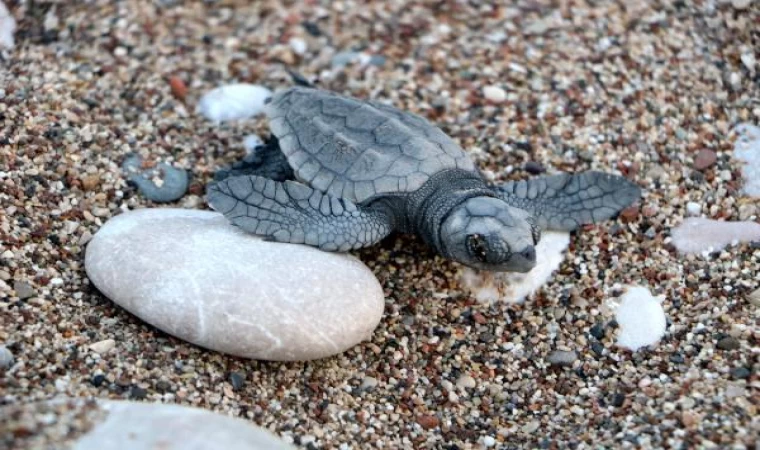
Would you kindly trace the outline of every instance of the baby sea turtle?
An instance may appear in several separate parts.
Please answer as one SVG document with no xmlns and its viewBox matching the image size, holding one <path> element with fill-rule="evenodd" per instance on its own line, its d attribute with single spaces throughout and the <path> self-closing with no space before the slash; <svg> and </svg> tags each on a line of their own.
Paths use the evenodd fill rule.
<svg viewBox="0 0 760 450">
<path fill-rule="evenodd" d="M 297 86 L 275 93 L 265 106 L 273 137 L 267 144 L 228 171 L 221 171 L 208 188 L 208 203 L 241 229 L 273 241 L 311 245 L 327 251 L 345 251 L 373 245 L 395 231 L 417 234 L 439 254 L 474 268 L 492 271 L 527 272 L 536 265 L 536 248 L 542 229 L 571 231 L 582 225 L 607 220 L 640 197 L 641 188 L 620 176 L 592 171 L 575 174 L 564 173 L 491 186 L 458 144 L 423 117 L 374 101 L 365 101 L 314 88 Z"/>
</svg>

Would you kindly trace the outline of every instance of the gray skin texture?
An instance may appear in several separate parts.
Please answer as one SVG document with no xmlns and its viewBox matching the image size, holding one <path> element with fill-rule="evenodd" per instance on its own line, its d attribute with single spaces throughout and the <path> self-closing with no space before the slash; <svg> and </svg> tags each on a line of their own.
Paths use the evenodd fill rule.
<svg viewBox="0 0 760 450">
<path fill-rule="evenodd" d="M 536 265 L 535 247 L 543 229 L 572 231 L 582 225 L 607 220 L 641 197 L 641 188 L 622 177 L 594 171 L 554 175 L 490 186 L 461 148 L 441 130 L 423 118 L 377 102 L 365 101 L 307 87 L 294 87 L 275 93 L 265 109 L 275 139 L 257 149 L 254 155 L 229 170 L 219 172 L 207 192 L 210 205 L 243 230 L 275 241 L 311 245 L 327 251 L 346 251 L 375 244 L 394 231 L 417 234 L 438 253 L 473 268 L 492 271 L 527 272 Z"/>
</svg>

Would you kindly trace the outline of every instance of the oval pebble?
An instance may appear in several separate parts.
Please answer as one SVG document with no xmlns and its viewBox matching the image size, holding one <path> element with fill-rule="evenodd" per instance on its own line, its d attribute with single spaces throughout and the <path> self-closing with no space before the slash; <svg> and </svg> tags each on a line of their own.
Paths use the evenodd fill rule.
<svg viewBox="0 0 760 450">
<path fill-rule="evenodd" d="M 204 94 L 199 101 L 196 111 L 208 119 L 215 122 L 221 122 L 251 118 L 263 112 L 265 105 L 265 101 L 273 94 L 270 90 L 262 86 L 243 83 L 235 83 L 218 87 Z"/>
<path fill-rule="evenodd" d="M 0 417 L 10 418 L 2 427 L 17 437 L 18 448 L 70 448 L 77 450 L 161 449 L 166 450 L 219 448 L 227 450 L 286 450 L 296 448 L 287 444 L 267 430 L 242 419 L 230 417 L 198 408 L 166 404 L 115 400 L 72 398 L 61 397 L 52 400 L 12 405 L 0 408 Z"/>
<path fill-rule="evenodd" d="M 384 296 L 381 286 L 370 270 L 355 257 L 345 254 L 325 252 L 309 246 L 269 242 L 235 228 L 220 214 L 215 212 L 166 208 L 130 211 L 112 218 L 93 237 L 86 250 L 85 267 L 90 280 L 105 296 L 150 324 L 177 337 L 212 350 L 248 358 L 283 361 L 316 359 L 340 353 L 369 338 L 380 320 L 384 306 Z"/>
</svg>

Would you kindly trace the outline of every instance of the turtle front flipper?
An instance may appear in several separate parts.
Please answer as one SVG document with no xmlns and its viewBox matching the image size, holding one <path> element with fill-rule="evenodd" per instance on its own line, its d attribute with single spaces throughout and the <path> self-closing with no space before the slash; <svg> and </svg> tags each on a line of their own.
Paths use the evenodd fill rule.
<svg viewBox="0 0 760 450">
<path fill-rule="evenodd" d="M 500 197 L 508 204 L 526 210 L 536 218 L 539 226 L 545 229 L 571 231 L 585 224 L 598 223 L 615 216 L 622 210 L 633 203 L 641 197 L 641 190 L 639 186 L 620 176 L 594 171 L 588 171 L 576 174 L 565 173 L 506 183 L 494 187 Z"/>
<path fill-rule="evenodd" d="M 295 181 L 279 182 L 257 176 L 235 176 L 209 185 L 207 196 L 209 204 L 216 210 L 222 213 L 235 225 L 247 232 L 265 237 L 269 240 L 288 243 L 305 244 L 329 251 L 345 251 L 375 244 L 392 232 L 392 217 L 383 209 L 368 207 L 360 207 L 349 201 L 325 194 Z"/>
</svg>

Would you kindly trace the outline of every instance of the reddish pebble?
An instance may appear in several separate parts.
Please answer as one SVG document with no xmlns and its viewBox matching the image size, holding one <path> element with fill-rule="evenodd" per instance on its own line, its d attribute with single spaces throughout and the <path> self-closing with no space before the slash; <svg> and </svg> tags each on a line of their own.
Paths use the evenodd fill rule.
<svg viewBox="0 0 760 450">
<path fill-rule="evenodd" d="M 635 205 L 625 208 L 620 214 L 620 218 L 625 222 L 632 222 L 638 217 L 639 213 L 639 207 Z"/>
<path fill-rule="evenodd" d="M 477 312 L 473 314 L 473 318 L 476 323 L 480 324 L 484 324 L 488 321 L 487 320 L 481 313 Z"/>
<path fill-rule="evenodd" d="M 417 418 L 417 423 L 423 428 L 427 430 L 435 428 L 439 425 L 439 419 L 432 415 L 422 415 Z"/>
<path fill-rule="evenodd" d="M 183 80 L 177 76 L 172 76 L 169 80 L 170 85 L 172 94 L 174 97 L 180 100 L 184 100 L 186 96 L 187 92 L 187 87 Z"/>
<path fill-rule="evenodd" d="M 702 149 L 697 155 L 694 162 L 694 168 L 701 171 L 708 168 L 717 162 L 717 157 L 714 151 L 707 149 Z"/>
</svg>

